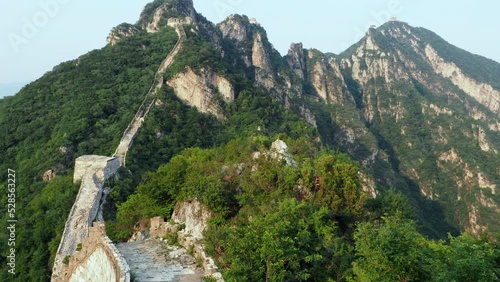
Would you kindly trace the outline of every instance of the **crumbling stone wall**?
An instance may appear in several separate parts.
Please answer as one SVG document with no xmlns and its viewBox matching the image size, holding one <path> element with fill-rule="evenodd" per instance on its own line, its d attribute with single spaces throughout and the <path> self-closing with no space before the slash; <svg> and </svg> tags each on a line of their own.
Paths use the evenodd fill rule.
<svg viewBox="0 0 500 282">
<path fill-rule="evenodd" d="M 73 256 L 68 260 L 67 264 L 61 264 L 60 269 L 60 275 L 52 279 L 53 282 L 67 281 L 75 282 L 80 281 L 103 281 L 130 282 L 130 269 L 128 265 L 109 238 L 105 235 L 105 224 L 102 222 L 96 222 L 89 230 L 89 236 L 82 241 L 81 249 L 74 252 Z"/>
</svg>

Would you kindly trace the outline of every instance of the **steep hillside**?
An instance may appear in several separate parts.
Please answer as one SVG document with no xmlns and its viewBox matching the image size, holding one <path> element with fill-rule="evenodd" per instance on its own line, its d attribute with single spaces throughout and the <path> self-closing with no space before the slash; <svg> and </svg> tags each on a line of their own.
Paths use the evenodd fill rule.
<svg viewBox="0 0 500 282">
<path fill-rule="evenodd" d="M 285 280 L 343 280 L 373 277 L 386 281 L 411 277 L 421 281 L 470 281 L 471 274 L 482 275 L 477 281 L 491 281 L 500 274 L 494 265 L 500 256 L 492 239 L 500 230 L 500 156 L 500 64 L 452 46 L 430 31 L 394 21 L 368 31 L 363 39 L 339 55 L 325 54 L 294 42 L 286 56 L 281 56 L 269 42 L 265 29 L 254 19 L 234 14 L 216 26 L 194 10 L 192 0 L 156 0 L 146 6 L 136 24 L 121 24 L 111 30 L 107 46 L 62 64 L 22 89 L 16 96 L 0 99 L 0 168 L 17 170 L 18 225 L 31 227 L 18 230 L 16 281 L 48 281 L 52 260 L 77 189 L 70 179 L 75 158 L 88 154 L 112 155 L 127 127 L 153 84 L 160 90 L 127 156 L 126 168 L 120 171 L 121 179 L 107 183 L 112 187 L 105 213 L 109 235 L 116 240 L 127 240 L 140 219 L 158 215 L 168 218 L 176 202 L 198 199 L 215 213 L 207 233 L 207 246 L 229 281 L 250 281 L 254 278 Z M 399 268 L 372 255 L 376 253 L 385 258 L 393 245 L 407 267 Z M 274 157 L 272 143 L 279 139 L 287 143 L 290 162 Z M 177 51 L 161 78 L 155 77 L 156 72 L 171 50 Z M 464 235 L 438 243 L 428 239 L 446 239 L 448 232 L 456 236 L 464 231 L 483 236 L 483 241 Z M 2 255 L 2 280 L 7 281 L 6 256 Z M 484 257 L 484 265 L 461 260 L 468 253 L 472 261 Z M 179 34 L 170 26 L 181 23 L 185 26 Z M 0 175 L 0 187 L 6 187 L 7 175 Z M 436 277 L 432 269 L 439 269 L 443 277 Z M 0 233 L 0 240 L 7 241 L 7 234 Z M 6 203 L 7 194 L 0 197 Z"/>
<path fill-rule="evenodd" d="M 276 52 L 265 38 L 265 31 L 256 23 L 243 16 L 232 16 L 218 26 L 224 36 L 224 54 L 232 54 L 231 60 L 235 66 L 248 67 L 247 76 L 289 108 L 302 115 L 308 122 L 317 127 L 324 143 L 348 153 L 363 164 L 371 173 L 379 190 L 394 187 L 407 193 L 413 200 L 428 233 L 438 237 L 452 229 L 467 230 L 477 233 L 490 226 L 490 231 L 498 231 L 498 198 L 495 194 L 499 179 L 498 135 L 500 96 L 493 73 L 497 71 L 499 64 L 454 47 L 433 33 L 422 28 L 414 28 L 402 22 L 390 22 L 377 29 L 370 29 L 362 40 L 339 56 L 304 49 L 301 44 L 292 44 L 288 55 L 280 60 L 276 58 Z M 489 71 L 487 76 L 484 69 L 479 70 L 481 64 Z"/>
<path fill-rule="evenodd" d="M 477 64 L 483 63 L 484 59 L 462 51 L 453 61 L 448 61 L 439 55 L 444 50 L 443 40 L 422 29 L 415 29 L 404 23 L 390 22 L 376 30 L 372 29 L 352 53 L 341 60 L 343 72 L 351 84 L 349 88 L 357 99 L 356 104 L 366 126 L 378 140 L 379 146 L 386 153 L 393 171 L 408 177 L 419 193 L 445 207 L 448 219 L 458 227 L 477 233 L 489 226 L 491 231 L 498 231 L 498 198 L 495 191 L 499 184 L 498 169 L 500 165 L 498 153 L 499 140 L 498 119 L 500 92 L 492 86 L 477 80 L 468 74 L 472 70 L 461 70 L 454 61 L 477 60 Z M 497 67 L 491 60 L 486 66 L 493 68 Z M 460 50 L 455 47 L 447 46 L 451 50 Z"/>
</svg>

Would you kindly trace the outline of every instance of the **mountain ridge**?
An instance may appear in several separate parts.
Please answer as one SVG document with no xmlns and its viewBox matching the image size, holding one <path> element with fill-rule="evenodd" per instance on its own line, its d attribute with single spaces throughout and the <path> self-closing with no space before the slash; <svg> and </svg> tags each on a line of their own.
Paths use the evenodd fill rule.
<svg viewBox="0 0 500 282">
<path fill-rule="evenodd" d="M 411 97 L 412 108 L 428 99 L 434 100 L 422 104 L 420 112 L 428 112 L 427 107 L 440 113 L 452 104 L 464 116 L 471 112 L 476 121 L 485 123 L 477 127 L 482 133 L 462 133 L 476 135 L 483 149 L 496 148 L 494 141 L 499 132 L 494 130 L 498 127 L 497 119 L 500 103 L 499 92 L 482 81 L 490 81 L 490 77 L 478 82 L 468 74 L 473 72 L 469 69 L 461 72 L 454 60 L 447 61 L 440 56 L 446 48 L 442 46 L 446 42 L 423 28 L 414 28 L 403 22 L 391 21 L 375 29 L 369 29 L 365 37 L 349 49 L 351 53 L 345 52 L 337 56 L 328 56 L 317 50 L 303 48 L 300 44 L 292 45 L 288 55 L 283 57 L 276 51 L 268 40 L 264 29 L 259 25 L 250 21 L 246 16 L 233 15 L 215 26 L 220 30 L 211 30 L 213 37 L 221 38 L 212 42 L 213 48 L 222 54 L 232 54 L 233 66 L 238 66 L 257 85 L 263 88 L 287 107 L 296 111 L 308 120 L 310 124 L 317 126 L 317 116 L 311 110 L 313 104 L 322 101 L 333 105 L 338 104 L 359 110 L 361 115 L 350 113 L 351 119 L 359 119 L 354 130 L 345 125 L 335 125 L 329 129 L 317 128 L 321 131 L 328 131 L 339 126 L 333 142 L 343 150 L 352 153 L 364 147 L 371 148 L 372 153 L 364 153 L 355 158 L 368 166 L 375 166 L 377 158 L 391 167 L 398 174 L 400 170 L 388 145 L 391 141 L 384 141 L 378 130 L 373 130 L 373 125 L 378 116 L 389 113 L 370 101 L 376 96 L 366 95 L 372 87 L 372 81 L 385 80 L 384 91 L 393 91 L 398 88 L 412 88 L 412 92 L 426 98 Z M 480 187 L 497 187 L 495 173 L 489 173 L 489 178 L 479 172 L 474 178 Z M 395 120 L 396 124 L 404 117 L 407 110 L 396 104 L 389 107 L 396 113 Z M 434 148 L 433 156 L 428 156 L 438 165 L 444 154 L 449 154 Z M 477 56 L 454 47 L 449 47 L 452 54 L 459 53 L 473 59 Z M 356 137 L 372 140 L 363 145 L 352 142 Z M 433 194 L 432 188 L 424 188 L 422 193 L 428 197 Z M 493 69 L 497 69 L 500 65 L 488 60 Z M 418 150 L 423 151 L 428 147 L 432 147 L 430 143 Z M 437 89 L 449 89 L 445 95 Z M 436 99 L 440 100 L 441 106 L 436 106 Z M 497 154 L 498 149 L 487 151 Z M 391 182 L 386 179 L 385 184 L 390 186 Z M 401 95 L 388 99 L 389 105 L 391 100 Z M 421 116 L 422 121 L 426 120 L 426 116 Z M 323 138 L 331 133 L 325 132 Z M 367 88 L 359 92 L 360 87 Z M 414 174 L 411 178 L 417 177 L 418 173 Z M 403 135 L 406 127 L 402 126 Z M 489 156 L 490 161 L 497 162 Z"/>
</svg>

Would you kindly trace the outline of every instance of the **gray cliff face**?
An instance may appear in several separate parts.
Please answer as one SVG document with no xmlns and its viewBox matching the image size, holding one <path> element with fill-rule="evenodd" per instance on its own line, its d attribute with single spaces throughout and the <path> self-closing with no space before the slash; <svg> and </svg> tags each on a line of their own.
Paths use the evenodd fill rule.
<svg viewBox="0 0 500 282">
<path fill-rule="evenodd" d="M 333 58 L 327 58 L 326 55 L 316 50 L 308 50 L 307 59 L 308 57 L 308 77 L 309 81 L 314 87 L 318 95 L 327 103 L 336 103 L 343 104 L 353 101 L 345 83 L 343 76 L 341 72 L 339 63 Z"/>
<path fill-rule="evenodd" d="M 237 44 L 241 45 L 241 43 L 248 42 L 252 37 L 252 27 L 249 20 L 246 16 L 234 15 L 230 15 L 225 21 L 221 22 L 218 26 L 224 38 L 228 38 L 236 41 Z"/>
<path fill-rule="evenodd" d="M 366 125 L 366 132 L 385 144 L 391 144 L 391 149 L 399 158 L 397 165 L 392 164 L 393 169 L 399 171 L 417 183 L 421 194 L 428 199 L 446 202 L 455 201 L 468 212 L 468 218 L 461 218 L 459 225 L 472 232 L 477 233 L 487 229 L 478 218 L 488 218 L 486 214 L 480 215 L 479 209 L 499 210 L 499 203 L 494 201 L 494 196 L 489 197 L 484 191 L 490 191 L 495 195 L 498 182 L 493 174 L 487 174 L 488 168 L 479 165 L 467 156 L 474 148 L 457 148 L 458 144 L 477 143 L 481 155 L 498 165 L 498 142 L 493 141 L 498 138 L 498 127 L 499 91 L 492 86 L 473 78 L 453 62 L 443 58 L 432 44 L 436 39 L 426 38 L 423 32 L 404 23 L 389 23 L 376 30 L 371 29 L 362 40 L 347 53 L 342 55 L 340 67 L 345 81 L 349 81 L 351 90 L 356 98 L 356 106 L 361 115 L 361 119 Z M 311 79 L 321 97 L 327 93 L 327 83 L 321 83 L 322 66 L 317 66 L 316 77 Z M 373 160 L 389 161 L 388 150 L 376 150 Z M 464 202 L 463 198 L 472 196 L 476 198 L 478 205 Z M 353 131 L 349 138 L 355 141 L 362 137 Z M 444 190 L 438 189 L 439 185 L 446 185 L 448 195 L 443 197 Z M 425 136 L 425 142 L 420 142 L 415 132 Z M 480 191 L 472 192 L 474 187 L 479 187 Z M 368 158 L 363 164 L 371 163 Z"/>
<path fill-rule="evenodd" d="M 232 42 L 237 50 L 226 50 L 227 52 L 236 51 L 246 67 L 255 67 L 255 82 L 269 91 L 275 87 L 275 77 L 273 67 L 270 59 L 272 51 L 275 51 L 267 40 L 267 36 L 264 29 L 261 28 L 260 25 L 251 22 L 246 16 L 232 15 L 218 25 L 218 28 L 222 34 L 223 38 Z"/>
<path fill-rule="evenodd" d="M 287 62 L 289 66 L 298 77 L 303 80 L 305 79 L 305 75 L 307 67 L 306 62 L 306 56 L 304 48 L 302 43 L 293 43 L 290 47 L 287 57 Z"/>
<path fill-rule="evenodd" d="M 179 98 L 189 105 L 195 107 L 201 112 L 214 114 L 216 116 L 220 118 L 224 118 L 221 110 L 218 105 L 221 103 L 230 103 L 234 101 L 234 88 L 228 80 L 222 76 L 209 69 L 203 69 L 195 71 L 189 68 L 186 72 L 178 74 L 169 81 L 168 85 L 174 89 L 174 91 Z M 216 93 L 220 95 L 221 101 L 217 99 Z"/>
</svg>

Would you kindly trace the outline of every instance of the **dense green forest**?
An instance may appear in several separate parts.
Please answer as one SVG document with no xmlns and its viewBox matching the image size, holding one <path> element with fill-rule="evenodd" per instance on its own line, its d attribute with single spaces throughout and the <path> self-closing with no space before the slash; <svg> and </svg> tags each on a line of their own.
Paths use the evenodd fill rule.
<svg viewBox="0 0 500 282">
<path fill-rule="evenodd" d="M 495 281 L 500 273 L 500 246 L 497 238 L 484 237 L 479 239 L 467 234 L 442 240 L 430 240 L 419 232 L 415 214 L 406 196 L 391 189 L 376 199 L 368 199 L 361 189 L 358 173 L 359 165 L 344 154 L 323 149 L 279 134 L 290 146 L 296 165 L 288 165 L 283 159 L 270 157 L 264 153 L 269 151 L 273 138 L 257 133 L 252 136 L 233 140 L 224 146 L 204 150 L 196 148 L 184 150 L 154 172 L 148 174 L 127 201 L 117 204 L 116 218 L 107 222 L 109 235 L 116 241 L 125 240 L 130 237 L 134 226 L 139 220 L 159 215 L 169 218 L 176 202 L 198 199 L 216 214 L 210 220 L 205 242 L 209 253 L 214 256 L 227 281 Z M 117 190 L 127 186 L 128 178 L 110 183 Z M 254 157 L 256 152 L 261 152 L 260 157 Z"/>
</svg>

